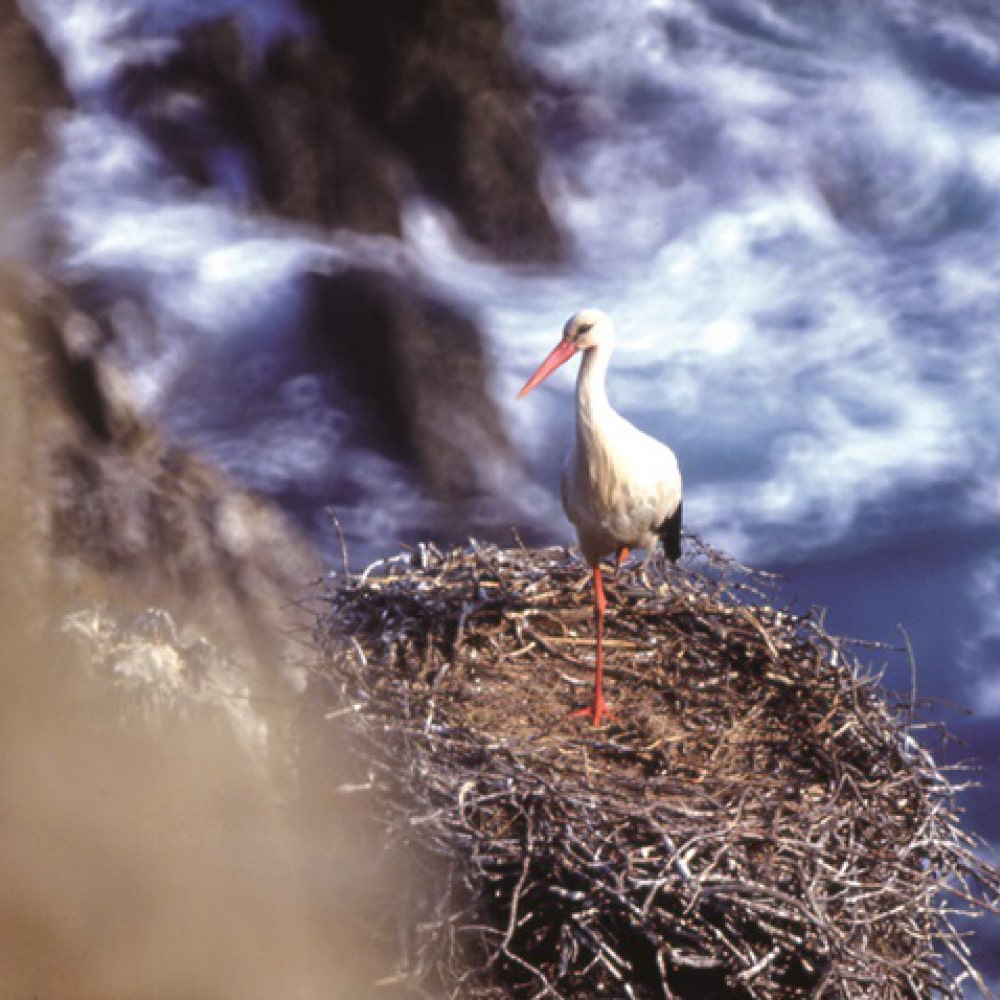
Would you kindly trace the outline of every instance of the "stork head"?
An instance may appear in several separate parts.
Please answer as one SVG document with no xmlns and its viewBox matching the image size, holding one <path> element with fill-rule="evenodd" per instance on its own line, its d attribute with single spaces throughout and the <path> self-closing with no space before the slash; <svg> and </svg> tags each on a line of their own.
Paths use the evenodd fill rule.
<svg viewBox="0 0 1000 1000">
<path fill-rule="evenodd" d="M 613 338 L 613 327 L 610 317 L 600 310 L 588 308 L 578 311 L 567 320 L 563 330 L 563 340 L 572 342 L 578 350 L 584 350 L 603 345 L 610 345 Z"/>
<path fill-rule="evenodd" d="M 561 340 L 520 390 L 518 397 L 520 399 L 535 388 L 557 369 L 571 359 L 576 353 L 601 346 L 611 346 L 613 339 L 613 328 L 610 318 L 602 311 L 595 309 L 583 309 L 572 315 L 565 324 Z"/>
</svg>

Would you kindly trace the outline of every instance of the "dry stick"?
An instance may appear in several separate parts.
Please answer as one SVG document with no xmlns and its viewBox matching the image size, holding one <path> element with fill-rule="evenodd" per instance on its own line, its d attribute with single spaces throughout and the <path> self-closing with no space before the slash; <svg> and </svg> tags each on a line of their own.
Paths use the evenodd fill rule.
<svg viewBox="0 0 1000 1000">
<path fill-rule="evenodd" d="M 910 689 L 909 712 L 909 720 L 911 725 L 913 724 L 916 716 L 917 700 L 917 668 L 915 654 L 908 634 L 902 624 L 897 624 L 897 627 L 902 635 L 910 669 Z"/>
<path fill-rule="evenodd" d="M 350 577 L 346 541 L 341 522 L 334 512 L 333 507 L 327 507 L 324 512 L 337 533 L 339 544 L 342 563 L 342 569 L 344 577 Z"/>
</svg>

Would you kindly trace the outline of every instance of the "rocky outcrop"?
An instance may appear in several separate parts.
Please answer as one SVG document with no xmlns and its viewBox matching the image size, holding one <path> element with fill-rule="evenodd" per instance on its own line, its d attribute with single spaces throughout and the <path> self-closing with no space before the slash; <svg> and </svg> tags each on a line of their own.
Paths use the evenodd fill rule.
<svg viewBox="0 0 1000 1000">
<path fill-rule="evenodd" d="M 398 235 L 404 199 L 415 185 L 449 207 L 467 235 L 489 252 L 504 258 L 551 260 L 560 252 L 560 240 L 539 191 L 539 164 L 524 82 L 505 44 L 505 20 L 496 4 L 422 0 L 401 10 L 382 4 L 301 2 L 319 31 L 282 39 L 260 56 L 251 55 L 235 22 L 226 18 L 190 30 L 174 56 L 161 63 L 130 67 L 120 81 L 119 95 L 127 110 L 185 177 L 290 218 L 331 228 Z M 410 279 L 365 265 L 332 274 L 306 277 L 306 332 L 318 371 L 330 364 L 358 389 L 379 449 L 412 465 L 433 495 L 446 501 L 490 491 L 489 467 L 509 460 L 511 451 L 488 385 L 490 365 L 473 319 Z"/>
<path fill-rule="evenodd" d="M 506 43 L 506 22 L 500 5 L 492 0 L 417 0 L 404 6 L 383 0 L 367 4 L 300 0 L 322 26 L 327 45 L 346 68 L 353 100 L 365 118 L 401 152 L 423 188 L 450 208 L 473 239 L 503 258 L 549 260 L 559 255 L 560 241 L 539 191 L 540 160 L 528 111 L 528 92 L 520 70 Z"/>
<path fill-rule="evenodd" d="M 268 52 L 262 65 L 249 56 L 234 20 L 224 18 L 187 32 L 179 49 L 166 63 L 133 67 L 121 81 L 121 95 L 126 107 L 180 173 L 198 185 L 221 188 L 237 199 L 246 200 L 292 220 L 359 232 L 399 235 L 399 161 L 352 104 L 343 67 L 315 42 L 302 38 L 285 40 Z"/>
<path fill-rule="evenodd" d="M 68 106 L 71 102 L 57 62 L 49 53 L 35 31 L 21 14 L 16 0 L 0 0 L 0 64 L 3 68 L 3 77 L 0 86 L 0 170 L 6 169 L 18 155 L 43 145 L 45 116 L 54 108 Z"/>
<path fill-rule="evenodd" d="M 288 596 L 300 591 L 317 569 L 305 543 L 271 504 L 230 482 L 195 454 L 166 440 L 135 413 L 124 376 L 105 347 L 106 334 L 59 291 L 38 278 L 7 273 L 0 284 L 0 392 L 6 405 L 0 442 L 0 465 L 5 471 L 3 493 L 39 591 L 69 599 L 81 594 L 113 599 L 134 608 L 161 603 L 265 664 L 280 660 L 281 633 L 291 624 Z"/>
<path fill-rule="evenodd" d="M 560 255 L 561 241 L 539 190 L 540 161 L 522 75 L 506 46 L 504 17 L 496 3 L 461 0 L 422 0 L 407 5 L 301 2 L 304 9 L 322 28 L 319 36 L 298 36 L 279 41 L 260 59 L 250 56 L 233 21 L 218 21 L 189 31 L 177 53 L 163 63 L 130 69 L 120 84 L 123 103 L 180 171 L 195 183 L 222 187 L 290 218 L 361 232 L 399 234 L 402 199 L 415 185 L 448 207 L 469 238 L 502 259 L 551 261 Z"/>
<path fill-rule="evenodd" d="M 340 275 L 311 275 L 306 279 L 307 323 L 316 359 L 336 367 L 370 405 L 373 430 L 382 449 L 413 464 L 436 497 L 449 500 L 488 490 L 492 468 L 512 457 L 498 413 L 485 391 L 490 367 L 476 325 L 457 309 L 424 294 L 389 275 L 370 270 L 355 269 Z"/>
</svg>

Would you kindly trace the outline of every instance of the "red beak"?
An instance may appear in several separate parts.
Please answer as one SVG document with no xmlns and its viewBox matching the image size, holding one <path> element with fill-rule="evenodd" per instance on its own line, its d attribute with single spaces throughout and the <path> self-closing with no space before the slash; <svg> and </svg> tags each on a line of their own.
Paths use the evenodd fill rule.
<svg viewBox="0 0 1000 1000">
<path fill-rule="evenodd" d="M 519 392 L 517 398 L 520 399 L 534 389 L 558 368 L 572 358 L 577 352 L 577 347 L 571 340 L 561 340 L 545 359 Z"/>
</svg>

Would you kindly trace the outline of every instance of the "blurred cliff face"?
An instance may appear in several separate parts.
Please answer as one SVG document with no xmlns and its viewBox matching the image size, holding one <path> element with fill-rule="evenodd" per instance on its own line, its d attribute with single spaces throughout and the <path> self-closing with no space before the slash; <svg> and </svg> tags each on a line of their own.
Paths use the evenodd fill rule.
<svg viewBox="0 0 1000 1000">
<path fill-rule="evenodd" d="M 207 686 L 183 677 L 194 670 L 193 641 L 149 636 L 148 643 L 131 643 L 132 660 L 96 657 L 108 648 L 107 621 L 93 610 L 92 642 L 66 640 L 66 623 L 74 592 L 94 602 L 125 600 L 131 577 L 141 598 L 181 609 L 192 602 L 167 572 L 156 594 L 155 563 L 139 574 L 120 564 L 105 574 L 55 551 L 51 521 L 65 516 L 51 498 L 53 458 L 39 427 L 67 421 L 63 395 L 38 356 L 20 356 L 27 344 L 10 335 L 19 314 L 1 301 L 0 395 L 5 401 L 0 436 L 0 535 L 4 569 L 0 581 L 0 990 L 3 996 L 256 997 L 365 997 L 375 990 L 370 983 L 389 973 L 371 944 L 370 929 L 384 900 L 378 881 L 393 877 L 360 847 L 360 819 L 331 793 L 338 753 L 303 727 L 292 691 L 254 702 L 255 684 L 219 695 L 250 701 L 249 720 L 266 738 L 248 741 L 246 729 L 193 697 Z M 252 676 L 265 665 L 249 662 L 238 638 L 245 625 L 235 620 L 218 654 L 239 665 L 228 676 Z M 153 712 L 133 694 L 158 684 L 172 696 L 167 709 Z M 217 607 L 206 624 L 224 636 L 226 607 Z M 153 675 L 138 681 L 125 669 L 140 660 Z M 308 746 L 314 765 L 305 762 L 301 747 Z M 59 447 L 70 448 L 74 439 L 67 433 Z M 94 455 L 109 446 L 90 441 Z"/>
<path fill-rule="evenodd" d="M 151 732 L 123 725 L 102 702 L 101 691 L 82 680 L 80 663 L 52 661 L 20 631 L 21 609 L 15 604 L 4 608 L 0 721 L 0 812 L 5 817 L 0 832 L 0 992 L 7 996 L 79 997 L 84 996 L 174 997 L 367 996 L 374 966 L 358 905 L 363 888 L 336 838 L 336 817 L 331 831 L 307 825 L 281 797 L 279 784 L 263 775 L 229 733 L 196 723 Z"/>
<path fill-rule="evenodd" d="M 150 733 L 123 726 L 102 706 L 98 692 L 73 677 L 80 664 L 51 662 L 12 628 L 10 607 L 5 609 L 0 749 L 4 763 L 0 787 L 0 909 L 0 990 L 5 996 L 254 997 L 365 997 L 376 993 L 372 983 L 393 970 L 381 967 L 369 934 L 378 887 L 370 867 L 344 832 L 351 816 L 322 808 L 310 817 L 286 803 L 281 785 L 258 771 L 229 734 L 197 724 Z"/>
</svg>

